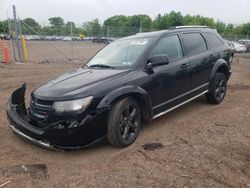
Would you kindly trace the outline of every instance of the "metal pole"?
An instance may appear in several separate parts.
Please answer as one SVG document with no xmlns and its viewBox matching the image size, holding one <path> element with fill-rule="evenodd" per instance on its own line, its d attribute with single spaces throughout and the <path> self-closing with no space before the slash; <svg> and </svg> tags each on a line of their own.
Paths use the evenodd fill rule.
<svg viewBox="0 0 250 188">
<path fill-rule="evenodd" d="M 8 13 L 8 12 L 7 10 L 8 25 L 9 34 L 10 38 L 10 46 L 11 56 L 13 59 L 11 60 L 15 59 L 13 60 L 16 61 L 16 58 L 15 51 L 13 43 L 13 39 L 12 35 L 13 35 L 12 27 Z"/>
<path fill-rule="evenodd" d="M 142 20 L 140 20 L 140 34 L 142 31 Z"/>
<path fill-rule="evenodd" d="M 72 26 L 72 22 L 70 22 L 71 36 L 71 60 L 73 60 L 73 35 Z"/>
<path fill-rule="evenodd" d="M 19 59 L 19 61 L 23 60 L 21 58 L 21 49 L 20 42 L 18 38 L 19 34 L 17 21 L 16 12 L 16 8 L 14 4 L 13 6 L 13 10 L 14 20 L 15 34 L 15 41 L 18 53 Z"/>
<path fill-rule="evenodd" d="M 20 41 L 21 43 L 22 36 L 21 23 L 19 17 L 18 18 L 18 27 L 19 31 Z M 23 47 L 21 44 L 21 50 L 20 48 L 21 54 L 21 62 L 24 62 L 24 56 L 23 58 L 24 50 L 23 52 Z"/>
<path fill-rule="evenodd" d="M 248 39 L 249 33 L 249 29 L 247 33 L 246 39 Z"/>
<path fill-rule="evenodd" d="M 110 36 L 110 29 L 108 25 L 107 31 L 108 39 Z"/>
</svg>

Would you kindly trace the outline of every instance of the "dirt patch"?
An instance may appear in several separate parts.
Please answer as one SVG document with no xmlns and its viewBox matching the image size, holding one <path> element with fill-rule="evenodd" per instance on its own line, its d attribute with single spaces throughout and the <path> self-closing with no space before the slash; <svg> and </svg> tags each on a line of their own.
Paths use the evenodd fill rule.
<svg viewBox="0 0 250 188">
<path fill-rule="evenodd" d="M 40 177 L 38 178 L 42 177 L 46 177 L 47 175 L 47 166 L 44 164 L 27 164 L 25 165 L 16 165 L 9 167 L 7 171 L 8 173 L 21 174 L 31 174 L 33 176 Z"/>
<path fill-rule="evenodd" d="M 38 187 L 68 188 L 73 187 L 201 187 L 247 187 L 250 183 L 250 155 L 249 151 L 250 145 L 250 79 L 249 75 L 250 69 L 250 60 L 245 57 L 237 56 L 238 62 L 234 61 L 232 65 L 233 72 L 229 81 L 228 92 L 223 102 L 219 105 L 213 105 L 207 104 L 204 96 L 160 118 L 155 120 L 149 125 L 142 127 L 138 138 L 130 147 L 121 149 L 105 144 L 73 152 L 56 152 L 37 147 L 22 141 L 12 133 L 5 115 L 5 108 L 11 92 L 25 82 L 27 84 L 26 101 L 29 101 L 30 93 L 33 89 L 47 80 L 77 67 L 81 65 L 80 61 L 76 63 L 59 63 L 63 57 L 57 53 L 45 48 L 42 43 L 40 48 L 33 48 L 30 57 L 35 59 L 48 53 L 52 56 L 47 58 L 50 62 L 38 63 L 31 63 L 16 65 L 0 65 L 0 184 L 7 188 L 25 187 L 29 188 Z M 101 46 L 79 43 L 74 55 L 79 54 L 80 59 L 85 59 L 98 50 Z M 28 173 L 20 168 L 20 164 L 28 165 L 33 164 L 43 164 L 42 168 L 32 166 L 28 168 Z M 36 43 L 29 43 L 30 47 L 38 45 Z M 66 48 L 64 44 L 58 43 L 62 48 Z"/>
<path fill-rule="evenodd" d="M 246 90 L 250 90 L 250 85 L 246 85 L 237 84 L 233 85 L 228 85 L 228 89 L 233 91 Z"/>
<path fill-rule="evenodd" d="M 153 151 L 157 149 L 161 149 L 165 146 L 161 143 L 148 143 L 144 145 L 142 145 L 142 148 L 145 150 L 149 150 Z"/>
</svg>

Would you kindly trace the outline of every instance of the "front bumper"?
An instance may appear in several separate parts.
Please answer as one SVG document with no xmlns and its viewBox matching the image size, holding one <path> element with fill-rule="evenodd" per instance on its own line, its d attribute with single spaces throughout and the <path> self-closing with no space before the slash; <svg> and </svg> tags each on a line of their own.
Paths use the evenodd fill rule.
<svg viewBox="0 0 250 188">
<path fill-rule="evenodd" d="M 24 84 L 22 87 L 13 92 L 9 101 L 7 105 L 6 112 L 7 116 L 10 126 L 14 133 L 15 133 L 22 138 L 34 144 L 45 148 L 52 149 L 66 150 L 77 149 L 90 146 L 106 137 L 106 128 L 107 110 L 103 110 L 99 112 L 94 115 L 85 115 L 83 118 L 85 122 L 78 127 L 72 128 L 66 128 L 58 130 L 51 125 L 46 126 L 46 128 L 39 128 L 33 125 L 30 119 L 25 106 L 24 97 L 25 89 L 26 89 Z M 66 120 L 68 117 L 62 117 Z"/>
</svg>

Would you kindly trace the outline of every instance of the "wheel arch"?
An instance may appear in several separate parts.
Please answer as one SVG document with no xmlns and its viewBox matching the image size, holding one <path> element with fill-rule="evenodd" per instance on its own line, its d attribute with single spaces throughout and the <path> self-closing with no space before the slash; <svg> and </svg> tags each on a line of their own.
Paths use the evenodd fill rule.
<svg viewBox="0 0 250 188">
<path fill-rule="evenodd" d="M 229 79 L 230 75 L 230 68 L 226 61 L 223 59 L 221 59 L 217 61 L 213 67 L 213 68 L 210 75 L 209 80 L 209 82 L 211 82 L 217 72 L 223 73 L 226 76 L 227 80 Z"/>
<path fill-rule="evenodd" d="M 110 109 L 114 103 L 123 98 L 127 97 L 131 97 L 135 99 L 138 102 L 141 109 L 142 115 L 142 119 L 144 123 L 150 122 L 149 121 L 152 119 L 153 115 L 152 108 L 152 103 L 150 98 L 146 91 L 143 88 L 135 86 L 126 86 L 122 87 L 112 91 L 105 96 L 99 103 L 97 106 L 97 109 L 105 108 L 109 108 Z"/>
</svg>

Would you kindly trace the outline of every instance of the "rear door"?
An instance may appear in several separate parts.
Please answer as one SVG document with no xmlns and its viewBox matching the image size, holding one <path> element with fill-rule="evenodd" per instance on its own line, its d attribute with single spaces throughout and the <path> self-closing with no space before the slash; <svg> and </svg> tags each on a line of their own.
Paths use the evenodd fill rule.
<svg viewBox="0 0 250 188">
<path fill-rule="evenodd" d="M 230 54 L 231 56 L 231 51 L 230 47 L 227 46 L 223 40 L 217 33 L 213 32 L 203 32 L 202 34 L 204 37 L 206 39 L 209 51 L 213 52 L 214 56 L 214 60 L 213 63 L 214 63 L 219 59 L 223 59 L 229 62 Z"/>
<path fill-rule="evenodd" d="M 212 49 L 210 50 L 209 51 L 206 42 L 204 38 L 201 34 L 200 32 L 184 32 L 186 33 L 182 33 L 182 39 L 184 43 L 185 55 L 189 58 L 191 69 L 191 78 L 190 89 L 195 91 L 196 89 L 198 92 L 201 90 L 207 89 L 208 85 L 208 81 L 211 70 L 213 66 L 213 62 L 215 61 L 215 57 Z"/>
</svg>

